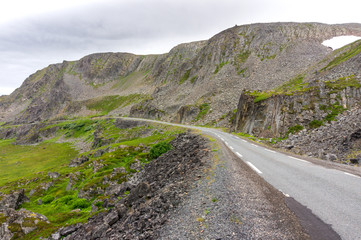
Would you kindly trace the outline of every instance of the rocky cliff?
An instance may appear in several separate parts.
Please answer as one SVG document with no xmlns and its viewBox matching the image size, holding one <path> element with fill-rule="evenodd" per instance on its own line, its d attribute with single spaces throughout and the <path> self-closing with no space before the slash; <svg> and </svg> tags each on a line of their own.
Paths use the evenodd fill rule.
<svg viewBox="0 0 361 240">
<path fill-rule="evenodd" d="M 318 63 L 295 78 L 274 89 L 266 91 L 245 91 L 241 94 L 234 122 L 234 131 L 243 132 L 261 137 L 277 138 L 290 137 L 278 145 L 298 153 L 330 160 L 339 160 L 350 163 L 356 163 L 360 162 L 358 139 L 358 133 L 360 129 L 360 122 L 357 116 L 359 112 L 361 100 L 361 41 L 357 41 L 331 53 Z"/>
<path fill-rule="evenodd" d="M 361 35 L 361 27 L 357 24 L 331 25 L 315 23 L 269 23 L 238 26 L 228 29 L 207 40 L 179 45 L 166 54 L 141 56 L 125 53 L 104 53 L 89 55 L 77 61 L 52 65 L 35 73 L 25 80 L 22 86 L 10 95 L 0 99 L 1 121 L 32 122 L 48 119 L 100 114 L 140 116 L 150 118 L 158 118 L 169 121 L 189 123 L 229 125 L 233 110 L 237 108 L 238 98 L 243 89 L 258 90 L 267 90 L 275 88 L 305 72 L 332 54 L 332 50 L 320 44 L 325 40 L 340 35 Z"/>
</svg>

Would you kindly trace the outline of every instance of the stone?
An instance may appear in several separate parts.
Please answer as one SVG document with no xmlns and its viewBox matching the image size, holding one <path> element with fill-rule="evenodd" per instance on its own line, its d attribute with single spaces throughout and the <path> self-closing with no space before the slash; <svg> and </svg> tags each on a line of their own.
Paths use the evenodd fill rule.
<svg viewBox="0 0 361 240">
<path fill-rule="evenodd" d="M 53 233 L 55 234 L 51 234 L 51 239 L 54 240 L 59 240 L 60 238 L 60 234 L 58 233 Z"/>
<path fill-rule="evenodd" d="M 70 161 L 69 165 L 67 166 L 71 167 L 75 167 L 79 166 L 84 163 L 88 161 L 89 161 L 89 157 L 88 156 L 84 156 L 83 154 L 83 156 L 76 158 Z"/>
<path fill-rule="evenodd" d="M 119 218 L 118 213 L 116 210 L 114 210 L 112 211 L 104 217 L 104 222 L 110 226 L 117 222 Z"/>
<path fill-rule="evenodd" d="M 326 153 L 326 160 L 331 161 L 336 161 L 338 159 L 337 156 L 338 155 L 328 153 L 327 155 Z"/>
<path fill-rule="evenodd" d="M 20 190 L 15 192 L 7 195 L 4 195 L 0 201 L 0 210 L 3 209 L 9 208 L 14 209 L 18 209 L 21 204 L 29 200 L 26 196 L 25 194 L 25 190 L 23 189 Z"/>
<path fill-rule="evenodd" d="M 82 224 L 75 224 L 77 225 L 73 225 L 65 227 L 60 230 L 60 235 L 63 237 L 67 236 L 76 231 L 81 225 Z"/>
<path fill-rule="evenodd" d="M 59 178 L 60 174 L 56 172 L 48 172 L 47 175 L 48 176 L 53 179 L 55 179 Z"/>
</svg>

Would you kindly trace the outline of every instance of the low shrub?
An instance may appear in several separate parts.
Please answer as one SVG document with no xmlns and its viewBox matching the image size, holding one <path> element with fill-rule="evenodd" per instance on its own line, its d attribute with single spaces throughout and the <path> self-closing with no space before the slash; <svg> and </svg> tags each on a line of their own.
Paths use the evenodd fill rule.
<svg viewBox="0 0 361 240">
<path fill-rule="evenodd" d="M 160 143 L 153 145 L 151 149 L 150 150 L 149 156 L 151 159 L 155 159 L 162 155 L 163 154 L 169 151 L 172 147 L 169 143 L 165 142 L 160 142 Z"/>
</svg>

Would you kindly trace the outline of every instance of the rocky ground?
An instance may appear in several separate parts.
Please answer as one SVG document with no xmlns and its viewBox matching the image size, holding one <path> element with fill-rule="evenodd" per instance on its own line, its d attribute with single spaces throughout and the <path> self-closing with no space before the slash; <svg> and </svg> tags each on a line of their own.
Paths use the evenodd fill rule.
<svg viewBox="0 0 361 240">
<path fill-rule="evenodd" d="M 305 154 L 311 157 L 315 157 L 331 161 L 336 161 L 353 164 L 361 164 L 361 154 L 360 150 L 361 144 L 361 124 L 360 119 L 361 109 L 351 109 L 338 116 L 336 120 L 325 125 L 310 131 L 303 130 L 296 134 L 288 136 L 289 138 L 279 143 L 277 147 L 288 149 L 297 154 Z"/>
<path fill-rule="evenodd" d="M 133 188 L 127 198 L 120 200 L 115 207 L 107 212 L 92 218 L 85 224 L 66 227 L 52 235 L 53 239 L 64 237 L 68 239 L 309 239 L 308 235 L 304 231 L 291 211 L 286 207 L 283 195 L 265 182 L 237 158 L 227 151 L 219 150 L 217 155 L 212 158 L 210 147 L 201 137 L 189 134 L 184 134 L 175 139 L 172 144 L 175 148 L 148 165 L 137 181 L 137 186 Z"/>
<path fill-rule="evenodd" d="M 147 165 L 139 175 L 130 180 L 130 192 L 128 196 L 120 200 L 108 211 L 92 218 L 85 224 L 79 224 L 63 228 L 52 235 L 52 239 L 58 239 L 63 236 L 66 239 L 152 239 L 157 238 L 158 231 L 167 220 L 169 211 L 177 206 L 188 191 L 190 185 L 199 175 L 205 165 L 211 154 L 205 140 L 199 136 L 191 134 L 182 134 L 171 142 L 173 149 Z"/>
</svg>

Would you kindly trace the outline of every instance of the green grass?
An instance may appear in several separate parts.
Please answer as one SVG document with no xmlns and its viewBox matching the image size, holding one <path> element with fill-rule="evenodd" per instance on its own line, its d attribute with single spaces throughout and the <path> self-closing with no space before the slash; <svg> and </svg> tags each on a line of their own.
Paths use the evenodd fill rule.
<svg viewBox="0 0 361 240">
<path fill-rule="evenodd" d="M 200 111 L 193 121 L 195 122 L 199 121 L 199 120 L 204 118 L 210 109 L 210 105 L 209 103 L 205 103 L 201 105 L 200 104 L 199 109 Z"/>
<path fill-rule="evenodd" d="M 289 127 L 289 128 L 286 134 L 288 136 L 289 134 L 293 134 L 298 132 L 304 129 L 304 127 L 300 125 L 297 125 L 293 126 Z"/>
<path fill-rule="evenodd" d="M 217 74 L 223 67 L 229 63 L 229 61 L 223 61 L 215 67 L 217 68 L 215 69 L 214 74 Z"/>
<path fill-rule="evenodd" d="M 197 80 L 198 76 L 197 75 L 193 76 L 190 80 L 190 81 L 192 84 Z"/>
<path fill-rule="evenodd" d="M 187 70 L 183 76 L 181 78 L 179 82 L 179 84 L 183 84 L 185 81 L 189 79 L 191 70 L 190 68 L 189 70 Z"/>
<path fill-rule="evenodd" d="M 324 125 L 324 121 L 320 120 L 312 120 L 309 124 L 309 126 L 311 129 L 320 127 L 320 126 Z"/>
<path fill-rule="evenodd" d="M 246 51 L 242 51 L 237 55 L 236 56 L 234 60 L 235 60 L 235 63 L 241 64 L 247 61 L 247 60 L 251 54 L 251 52 L 247 50 Z"/>
<path fill-rule="evenodd" d="M 27 177 L 27 178 L 36 176 L 38 172 L 45 171 L 53 171 L 57 169 L 61 166 L 68 163 L 72 159 L 76 157 L 79 153 L 68 143 L 48 143 L 44 142 L 37 145 L 13 145 L 14 140 L 0 140 L 0 186 L 2 186 L 9 182 L 17 180 L 21 178 Z"/>
<path fill-rule="evenodd" d="M 148 95 L 138 94 L 129 94 L 131 95 L 123 96 L 115 95 L 102 97 L 89 100 L 86 102 L 86 106 L 88 109 L 102 112 L 106 114 L 115 109 L 121 107 L 125 107 L 129 105 L 134 103 L 138 103 L 143 100 L 149 97 Z"/>
<path fill-rule="evenodd" d="M 320 70 L 325 70 L 330 69 L 344 62 L 360 53 L 361 53 L 361 42 L 360 40 L 350 45 L 348 45 L 340 49 L 336 50 L 336 53 L 341 53 L 331 61 L 327 66 Z"/>
<path fill-rule="evenodd" d="M 350 75 L 350 76 L 340 78 L 336 80 L 329 81 L 325 81 L 325 86 L 328 88 L 339 91 L 344 89 L 348 87 L 352 87 L 359 88 L 361 87 L 361 83 L 358 81 L 356 79 L 354 75 Z"/>
<path fill-rule="evenodd" d="M 25 236 L 21 236 L 22 239 L 37 239 L 41 236 L 46 238 L 60 227 L 81 222 L 86 222 L 91 215 L 91 206 L 94 201 L 98 202 L 99 211 L 105 211 L 102 206 L 102 202 L 109 197 L 101 194 L 91 193 L 88 199 L 78 197 L 79 190 L 95 189 L 100 188 L 104 190 L 109 185 L 103 184 L 105 177 L 120 184 L 125 181 L 138 170 L 132 168 L 132 164 L 138 160 L 142 166 L 169 150 L 171 146 L 169 143 L 177 134 L 186 131 L 182 128 L 157 124 L 148 124 L 128 129 L 122 129 L 117 127 L 115 119 L 88 119 L 84 118 L 48 125 L 39 131 L 46 131 L 53 128 L 58 129 L 51 140 L 35 145 L 17 145 L 11 144 L 16 140 L 0 140 L 0 191 L 5 193 L 15 189 L 24 188 L 27 195 L 31 189 L 36 190 L 28 202 L 24 203 L 21 207 L 31 211 L 45 215 L 49 220 L 50 224 L 39 223 L 36 230 Z M 68 167 L 68 161 L 80 155 L 73 149 L 70 143 L 55 143 L 59 136 L 72 137 L 69 141 L 73 141 L 77 139 L 85 139 L 92 142 L 93 134 L 97 128 L 101 137 L 109 142 L 105 145 L 81 154 L 90 156 L 90 160 L 77 167 L 72 168 Z M 114 150 L 106 153 L 99 157 L 92 157 L 93 153 L 102 148 L 112 147 Z M 74 182 L 70 191 L 66 191 L 70 174 L 75 174 L 77 179 L 72 178 Z M 55 171 L 60 173 L 60 177 L 56 179 L 51 179 L 47 175 L 47 171 Z M 113 175 L 113 169 L 122 167 L 126 170 Z M 93 164 L 103 164 L 94 174 L 93 169 Z M 50 182 L 54 184 L 46 191 L 41 187 Z M 0 221 L 5 220 L 4 216 L 0 215 Z M 16 230 L 18 226 L 13 225 L 12 229 Z M 42 205 L 38 204 L 38 200 L 42 200 Z"/>
<path fill-rule="evenodd" d="M 255 97 L 254 101 L 255 103 L 260 102 L 269 98 L 275 95 L 283 95 L 281 94 L 287 95 L 291 95 L 311 90 L 312 88 L 307 87 L 308 85 L 307 83 L 303 83 L 304 75 L 297 75 L 297 76 L 293 78 L 289 81 L 285 83 L 280 86 L 268 91 L 254 91 L 246 92 L 250 95 Z"/>
</svg>

